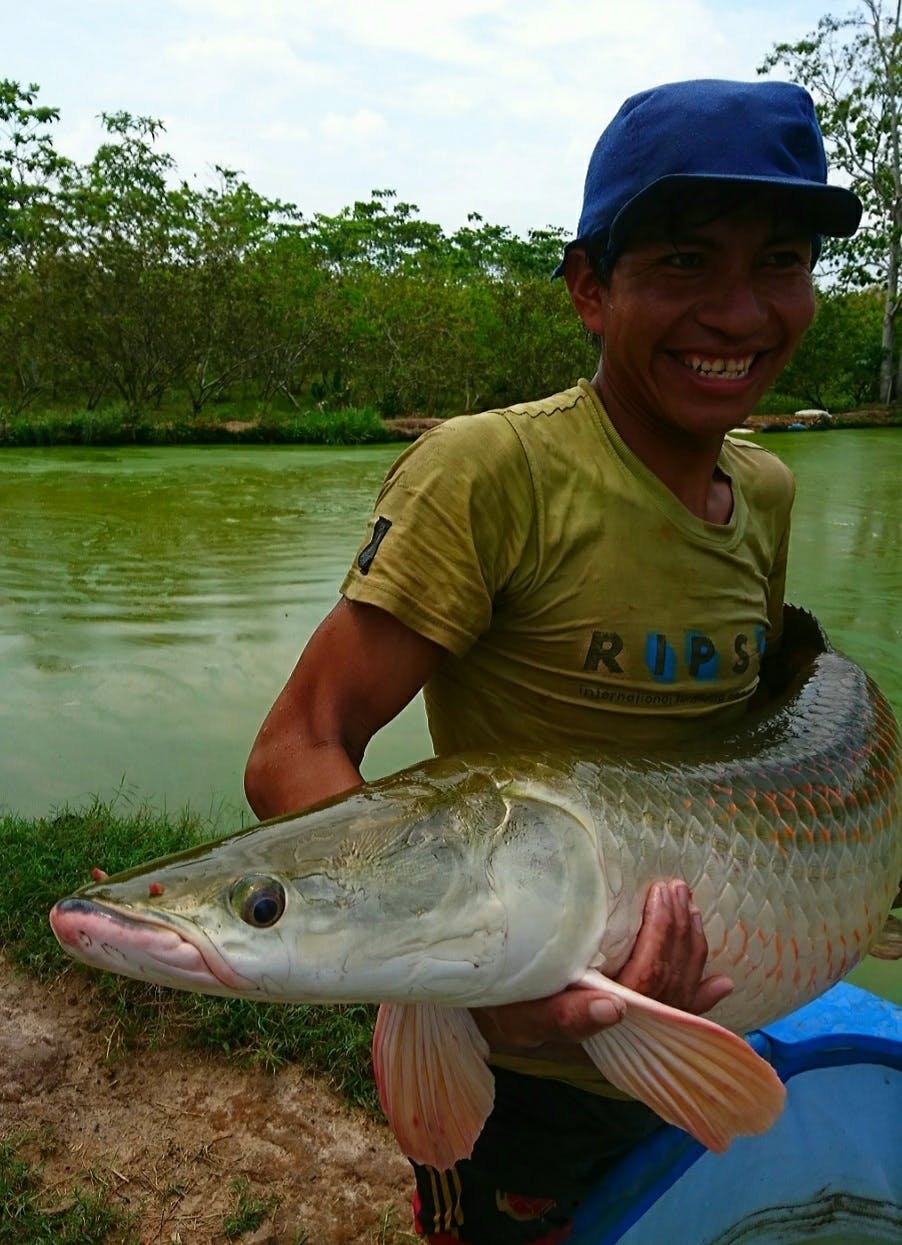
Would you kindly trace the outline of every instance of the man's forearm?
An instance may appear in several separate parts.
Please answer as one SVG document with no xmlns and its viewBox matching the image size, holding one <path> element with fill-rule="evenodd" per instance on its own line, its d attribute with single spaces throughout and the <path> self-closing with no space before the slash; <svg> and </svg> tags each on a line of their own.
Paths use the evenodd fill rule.
<svg viewBox="0 0 902 1245">
<path fill-rule="evenodd" d="M 303 746 L 296 741 L 273 743 L 261 732 L 249 759 L 245 773 L 245 791 L 248 802 L 256 815 L 262 820 L 289 814 L 340 794 L 361 784 L 362 779 L 357 766 L 340 743 L 330 741 Z"/>
</svg>

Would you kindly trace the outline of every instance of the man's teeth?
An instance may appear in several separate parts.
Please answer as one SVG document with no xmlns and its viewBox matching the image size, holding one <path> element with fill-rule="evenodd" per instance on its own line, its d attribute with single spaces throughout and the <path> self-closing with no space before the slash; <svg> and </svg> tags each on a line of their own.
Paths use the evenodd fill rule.
<svg viewBox="0 0 902 1245">
<path fill-rule="evenodd" d="M 743 358 L 703 358 L 699 356 L 683 356 L 683 364 L 700 375 L 707 376 L 721 376 L 725 378 L 736 379 L 743 377 L 747 374 L 754 360 L 754 354 Z"/>
</svg>

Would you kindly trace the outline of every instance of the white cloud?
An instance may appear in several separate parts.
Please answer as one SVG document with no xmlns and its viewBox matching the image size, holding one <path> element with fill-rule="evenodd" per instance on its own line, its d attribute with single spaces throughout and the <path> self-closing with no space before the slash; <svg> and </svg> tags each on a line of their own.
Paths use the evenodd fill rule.
<svg viewBox="0 0 902 1245">
<path fill-rule="evenodd" d="M 161 144 L 177 158 L 182 175 L 205 177 L 213 163 L 238 168 L 259 193 L 297 202 L 307 211 L 333 212 L 379 185 L 389 185 L 447 227 L 457 227 L 470 209 L 519 230 L 549 223 L 573 224 L 578 213 L 585 165 L 599 131 L 626 96 L 657 82 L 695 76 L 754 77 L 756 66 L 775 41 L 796 39 L 815 25 L 825 0 L 488 0 L 158 0 L 147 6 L 123 6 L 115 0 L 45 0 L 41 6 L 13 6 L 4 21 L 4 75 L 42 84 L 42 101 L 62 106 L 59 147 L 77 159 L 89 159 L 102 137 L 96 114 L 121 109 L 164 119 L 167 129 Z"/>
<path fill-rule="evenodd" d="M 218 20 L 258 31 L 262 29 L 297 30 L 305 39 L 327 34 L 333 40 L 338 34 L 344 44 L 416 55 L 432 61 L 474 63 L 486 60 L 492 56 L 491 45 L 471 29 L 486 18 L 502 13 L 511 0 L 382 0 L 267 0 L 259 4 L 250 0 L 180 0 L 180 7 L 196 14 L 203 14 L 208 21 Z"/>
<path fill-rule="evenodd" d="M 324 137 L 331 143 L 342 145 L 370 144 L 376 139 L 381 138 L 387 131 L 385 117 L 365 108 L 348 115 L 328 113 L 322 119 L 321 130 Z"/>
<path fill-rule="evenodd" d="M 258 133 L 259 139 L 266 143 L 286 144 L 291 145 L 308 142 L 311 137 L 311 129 L 306 125 L 289 121 L 277 120 L 263 126 Z"/>
</svg>

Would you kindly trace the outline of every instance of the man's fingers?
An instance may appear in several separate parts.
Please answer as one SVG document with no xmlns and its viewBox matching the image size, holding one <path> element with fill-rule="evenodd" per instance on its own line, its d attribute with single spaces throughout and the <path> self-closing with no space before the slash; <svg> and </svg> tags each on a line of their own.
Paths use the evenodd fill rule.
<svg viewBox="0 0 902 1245">
<path fill-rule="evenodd" d="M 691 930 L 687 960 L 689 970 L 701 976 L 707 960 L 708 946 L 703 927 L 701 912 L 695 904 L 690 902 L 690 912 Z"/>
<path fill-rule="evenodd" d="M 473 1015 L 480 1030 L 493 1048 L 507 1047 L 534 1048 L 549 1042 L 579 1043 L 621 1020 L 626 1010 L 626 1004 L 619 998 L 594 990 L 576 988 L 566 990 L 546 999 L 473 1010 Z"/>
<path fill-rule="evenodd" d="M 696 1014 L 704 1014 L 732 992 L 735 984 L 728 976 L 718 975 L 701 981 L 690 1010 Z"/>
<path fill-rule="evenodd" d="M 648 890 L 642 923 L 633 951 L 617 978 L 621 983 L 646 995 L 679 1007 L 687 1007 L 691 1005 L 707 956 L 707 946 L 700 920 L 693 917 L 693 906 L 689 889 L 684 881 L 675 880 L 668 882 L 657 882 Z"/>
<path fill-rule="evenodd" d="M 717 984 L 703 983 L 702 979 L 708 954 L 708 947 L 700 911 L 694 902 L 688 885 L 679 878 L 652 884 L 647 894 L 642 923 L 633 951 L 617 977 L 621 984 L 676 1008 L 697 1013 L 708 1009 L 728 993 L 727 979 L 712 979 Z"/>
<path fill-rule="evenodd" d="M 586 1009 L 587 1018 L 593 1025 L 592 1031 L 585 1034 L 585 1038 L 591 1036 L 597 1029 L 609 1027 L 618 1023 L 626 1013 L 626 1005 L 620 998 L 605 995 L 592 997 L 588 1002 Z"/>
<path fill-rule="evenodd" d="M 673 879 L 652 884 L 646 897 L 643 920 L 632 953 L 618 975 L 619 983 L 678 1009 L 699 1014 L 706 1012 L 729 994 L 734 984 L 722 974 L 703 979 L 708 950 L 700 909 L 694 903 L 690 889 L 684 880 Z M 584 988 L 572 988 L 541 1000 L 473 1010 L 478 1026 L 493 1048 L 534 1048 L 549 1043 L 579 1043 L 621 1020 L 627 1008 L 619 997 Z"/>
<path fill-rule="evenodd" d="M 525 1030 L 538 1044 L 548 1041 L 580 1043 L 601 1029 L 617 1023 L 625 1015 L 626 1005 L 621 999 L 592 990 L 575 987 L 535 1003 L 519 1005 L 525 1009 L 522 1017 L 527 1023 Z"/>
</svg>

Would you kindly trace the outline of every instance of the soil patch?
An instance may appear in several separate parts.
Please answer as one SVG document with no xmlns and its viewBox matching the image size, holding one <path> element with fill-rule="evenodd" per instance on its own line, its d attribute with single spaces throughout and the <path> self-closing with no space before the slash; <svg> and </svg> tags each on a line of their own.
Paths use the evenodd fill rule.
<svg viewBox="0 0 902 1245">
<path fill-rule="evenodd" d="M 73 1188 L 107 1187 L 109 1198 L 138 1213 L 141 1245 L 216 1245 L 227 1240 L 223 1221 L 235 1211 L 239 1196 L 234 1181 L 245 1181 L 247 1197 L 273 1205 L 262 1225 L 235 1239 L 261 1245 L 399 1245 L 417 1240 L 410 1231 L 411 1172 L 386 1127 L 343 1104 L 327 1085 L 290 1066 L 270 1074 L 170 1047 L 136 1053 L 117 1053 L 114 1021 L 97 1013 L 90 981 L 73 971 L 48 988 L 14 972 L 0 959 L 0 1136 L 34 1134 L 24 1153 L 43 1164 L 42 1207 L 65 1204 Z"/>
</svg>

